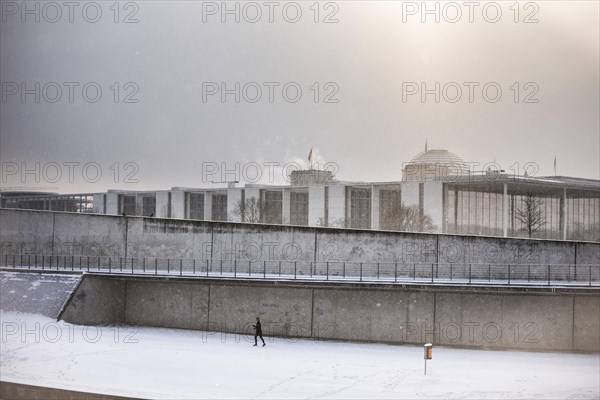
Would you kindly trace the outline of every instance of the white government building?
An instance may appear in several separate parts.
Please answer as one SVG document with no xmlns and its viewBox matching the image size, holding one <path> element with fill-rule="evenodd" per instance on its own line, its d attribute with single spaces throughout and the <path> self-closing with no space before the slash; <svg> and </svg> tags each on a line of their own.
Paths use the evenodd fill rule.
<svg viewBox="0 0 600 400">
<path fill-rule="evenodd" d="M 528 199 L 534 199 L 534 211 L 529 213 L 539 218 L 531 237 L 544 239 L 600 241 L 600 181 L 596 180 L 561 176 L 541 177 L 514 176 L 495 169 L 474 173 L 460 157 L 446 150 L 425 150 L 403 167 L 402 181 L 382 182 L 361 182 L 337 181 L 330 171 L 306 170 L 292 172 L 289 185 L 271 185 L 249 184 L 237 188 L 233 183 L 226 188 L 194 188 L 174 187 L 169 190 L 145 191 L 109 190 L 105 193 L 66 195 L 51 193 L 4 192 L 0 195 L 1 207 L 97 213 L 104 214 L 215 221 L 243 222 L 381 230 L 423 230 L 442 233 L 512 237 L 529 237 L 527 223 L 523 223 L 523 210 L 527 209 Z M 410 207 L 425 215 L 430 223 L 427 229 L 406 229 L 398 216 L 399 207 Z M 260 209 L 258 218 L 247 208 L 251 199 L 255 199 Z"/>
</svg>

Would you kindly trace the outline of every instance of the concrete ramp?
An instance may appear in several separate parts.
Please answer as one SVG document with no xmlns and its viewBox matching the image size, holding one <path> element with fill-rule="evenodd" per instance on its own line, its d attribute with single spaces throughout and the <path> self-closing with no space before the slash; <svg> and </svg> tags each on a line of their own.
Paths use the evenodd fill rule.
<svg viewBox="0 0 600 400">
<path fill-rule="evenodd" d="M 0 309 L 4 311 L 13 311 L 26 313 L 39 314 L 56 319 L 59 314 L 61 309 L 71 294 L 77 286 L 81 277 L 81 274 L 67 274 L 23 272 L 1 270 L 0 273 L 0 290 L 1 296 Z"/>
</svg>

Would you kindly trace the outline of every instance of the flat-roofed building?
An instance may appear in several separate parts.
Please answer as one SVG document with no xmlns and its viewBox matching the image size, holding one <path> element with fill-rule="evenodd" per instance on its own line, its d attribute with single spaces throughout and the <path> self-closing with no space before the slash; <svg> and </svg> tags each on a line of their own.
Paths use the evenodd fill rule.
<svg viewBox="0 0 600 400">
<path fill-rule="evenodd" d="M 248 184 L 238 187 L 229 184 L 227 188 L 197 188 L 175 187 L 168 190 L 148 191 L 109 190 L 105 193 L 62 195 L 54 193 L 28 193 L 4 192 L 0 194 L 0 206 L 6 208 L 23 208 L 149 217 L 330 227 L 340 228 L 427 232 L 507 237 L 528 237 L 544 239 L 593 241 L 600 242 L 600 181 L 596 180 L 561 176 L 541 177 L 511 175 L 499 170 L 471 171 L 461 158 L 446 150 L 430 150 L 419 154 L 403 167 L 403 180 L 386 182 L 337 181 L 330 171 L 308 170 L 291 172 L 290 185 L 270 185 Z"/>
</svg>

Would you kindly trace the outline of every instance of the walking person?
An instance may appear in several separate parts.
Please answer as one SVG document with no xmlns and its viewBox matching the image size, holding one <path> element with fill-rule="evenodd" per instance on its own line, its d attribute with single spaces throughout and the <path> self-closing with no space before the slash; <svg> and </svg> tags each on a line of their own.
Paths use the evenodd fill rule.
<svg viewBox="0 0 600 400">
<path fill-rule="evenodd" d="M 261 323 L 259 317 L 256 317 L 256 324 L 252 326 L 255 330 L 255 337 L 254 335 L 255 342 L 254 346 L 257 346 L 257 339 L 259 336 L 263 344 L 263 347 L 267 345 L 266 344 L 263 338 L 262 333 Z"/>
</svg>

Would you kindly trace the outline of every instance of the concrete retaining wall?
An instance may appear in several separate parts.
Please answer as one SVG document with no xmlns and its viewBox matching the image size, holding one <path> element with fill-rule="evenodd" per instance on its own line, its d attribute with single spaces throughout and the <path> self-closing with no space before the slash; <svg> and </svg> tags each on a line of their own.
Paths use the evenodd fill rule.
<svg viewBox="0 0 600 400">
<path fill-rule="evenodd" d="M 208 330 L 208 311 L 209 285 L 196 285 L 192 283 L 178 283 L 135 280 L 133 281 L 124 281 L 127 292 L 123 303 L 119 303 L 119 313 L 125 317 L 123 321 L 135 325 L 168 327 L 203 330 Z"/>
<path fill-rule="evenodd" d="M 427 342 L 438 344 L 479 348 L 516 348 L 534 350 L 572 351 L 600 351 L 600 294 L 594 289 L 511 288 L 493 288 L 360 284 L 260 281 L 245 281 L 187 278 L 166 278 L 142 276 L 120 276 L 85 274 L 84 279 L 62 314 L 64 321 L 81 324 L 131 324 L 251 334 L 255 316 L 261 316 L 264 334 L 272 336 L 420 344 Z"/>
<path fill-rule="evenodd" d="M 79 324 L 90 325 L 100 325 L 121 324 L 127 321 L 125 312 L 126 306 L 128 283 L 123 280 L 101 279 L 86 279 L 82 276 L 82 280 L 67 302 L 67 315 L 77 315 L 77 320 Z M 64 315 L 65 307 L 63 307 L 62 315 Z"/>
<path fill-rule="evenodd" d="M 545 240 L 516 239 L 436 234 L 424 234 L 359 230 L 267 225 L 101 215 L 25 210 L 0 209 L 0 254 L 43 254 L 85 256 L 142 257 L 212 259 L 324 261 L 354 261 L 420 263 L 457 263 L 526 264 L 559 264 L 600 265 L 600 244 Z"/>
</svg>

